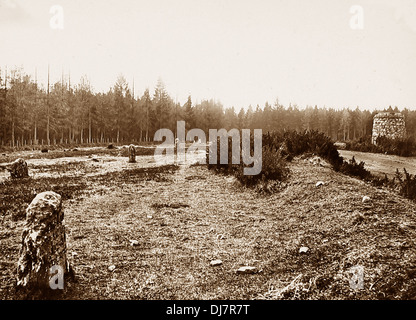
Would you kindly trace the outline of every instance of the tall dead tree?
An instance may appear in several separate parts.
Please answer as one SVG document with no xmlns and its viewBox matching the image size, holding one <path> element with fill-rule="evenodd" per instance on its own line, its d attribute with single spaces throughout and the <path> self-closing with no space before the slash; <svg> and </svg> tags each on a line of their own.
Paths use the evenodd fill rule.
<svg viewBox="0 0 416 320">
<path fill-rule="evenodd" d="M 49 64 L 48 66 L 48 71 L 47 96 L 47 131 L 46 129 L 47 137 L 47 144 L 50 145 L 50 75 Z"/>
</svg>

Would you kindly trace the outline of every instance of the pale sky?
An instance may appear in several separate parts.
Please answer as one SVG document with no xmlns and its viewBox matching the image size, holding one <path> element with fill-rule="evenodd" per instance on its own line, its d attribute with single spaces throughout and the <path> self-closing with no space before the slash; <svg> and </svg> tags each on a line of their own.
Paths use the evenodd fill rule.
<svg viewBox="0 0 416 320">
<path fill-rule="evenodd" d="M 281 104 L 315 105 L 338 108 L 359 106 L 368 109 L 396 106 L 416 110 L 416 0 L 166 0 L 0 0 L 0 66 L 3 74 L 5 67 L 22 66 L 27 73 L 34 75 L 36 68 L 39 81 L 46 84 L 48 63 L 50 65 L 52 82 L 59 80 L 63 71 L 66 76 L 71 72 L 71 82 L 78 83 L 82 75 L 87 75 L 96 92 L 107 91 L 115 82 L 119 74 L 123 74 L 131 85 L 134 77 L 136 96 L 141 96 L 148 86 L 152 93 L 159 77 L 163 80 L 171 97 L 184 104 L 191 93 L 194 102 L 212 98 L 221 101 L 225 107 L 246 108 L 251 104 L 263 106 L 266 101 L 273 103 L 278 97 Z M 50 9 L 54 4 L 63 7 L 64 26 L 63 30 L 50 28 Z M 353 15 L 349 10 L 354 4 L 363 7 L 363 29 L 354 30 L 349 26 Z"/>
</svg>

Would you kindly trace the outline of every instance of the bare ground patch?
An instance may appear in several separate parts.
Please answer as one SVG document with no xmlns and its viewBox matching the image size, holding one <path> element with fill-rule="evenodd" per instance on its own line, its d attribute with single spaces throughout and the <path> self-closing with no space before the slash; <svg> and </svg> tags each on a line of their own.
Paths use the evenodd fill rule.
<svg viewBox="0 0 416 320">
<path fill-rule="evenodd" d="M 68 255 L 75 270 L 77 282 L 71 285 L 60 298 L 67 299 L 367 299 L 416 299 L 416 255 L 414 241 L 416 235 L 415 204 L 387 190 L 375 188 L 361 181 L 334 172 L 329 168 L 315 165 L 307 160 L 298 159 L 290 165 L 291 176 L 280 192 L 270 195 L 260 195 L 253 190 L 240 187 L 234 178 L 214 174 L 203 166 L 179 167 L 166 167 L 159 172 L 121 171 L 83 178 L 87 186 L 80 197 L 67 198 L 64 202 Z M 14 277 L 23 220 L 14 221 L 9 214 L 4 216 L 0 229 L 2 260 L 0 266 L 1 284 L 0 295 L 4 300 L 13 298 Z M 350 268 L 356 265 L 364 266 L 364 289 L 356 291 L 349 287 Z M 250 275 L 237 274 L 236 269 L 247 265 L 256 267 L 258 272 Z M 222 265 L 213 267 L 209 262 L 216 259 L 223 260 Z M 299 253 L 299 247 L 309 247 L 306 253 Z M 364 204 L 361 198 L 366 195 L 372 199 Z M 316 181 L 323 181 L 324 185 L 316 186 Z"/>
</svg>

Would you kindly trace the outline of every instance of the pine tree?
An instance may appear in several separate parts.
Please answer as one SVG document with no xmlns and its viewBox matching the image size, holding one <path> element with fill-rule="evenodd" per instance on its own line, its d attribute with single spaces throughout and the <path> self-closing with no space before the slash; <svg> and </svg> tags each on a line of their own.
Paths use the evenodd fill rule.
<svg viewBox="0 0 416 320">
<path fill-rule="evenodd" d="M 195 127 L 195 118 L 194 109 L 192 105 L 192 102 L 191 97 L 189 94 L 187 101 L 184 106 L 184 113 L 185 111 L 184 119 L 185 117 L 186 130 L 189 130 Z"/>
</svg>

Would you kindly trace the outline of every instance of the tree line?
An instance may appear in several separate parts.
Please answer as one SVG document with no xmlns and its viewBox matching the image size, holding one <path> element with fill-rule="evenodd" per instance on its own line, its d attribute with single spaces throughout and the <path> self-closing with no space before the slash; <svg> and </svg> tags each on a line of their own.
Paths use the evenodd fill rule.
<svg viewBox="0 0 416 320">
<path fill-rule="evenodd" d="M 72 84 L 69 77 L 53 83 L 48 82 L 46 89 L 21 69 L 0 70 L 0 146 L 17 146 L 38 144 L 91 143 L 123 142 L 127 143 L 134 142 L 153 141 L 154 133 L 161 128 L 167 128 L 176 133 L 176 121 L 185 120 L 187 129 L 200 128 L 208 134 L 208 129 L 233 128 L 261 129 L 265 132 L 295 130 L 315 130 L 323 132 L 334 141 L 348 141 L 371 136 L 373 116 L 379 111 L 400 111 L 397 107 L 374 111 L 362 110 L 358 107 L 341 109 L 313 106 L 300 108 L 296 105 L 282 106 L 277 99 L 273 104 L 266 102 L 264 106 L 250 106 L 237 112 L 233 106 L 225 108 L 220 102 L 212 99 L 194 103 L 191 96 L 182 104 L 174 100 L 168 93 L 162 79 L 158 80 L 152 93 L 147 87 L 139 98 L 135 96 L 134 87 L 127 82 L 124 76 L 120 75 L 113 86 L 106 92 L 95 92 L 85 75 L 77 84 Z M 416 137 L 416 112 L 406 108 L 401 111 L 405 116 L 408 135 Z"/>
</svg>

